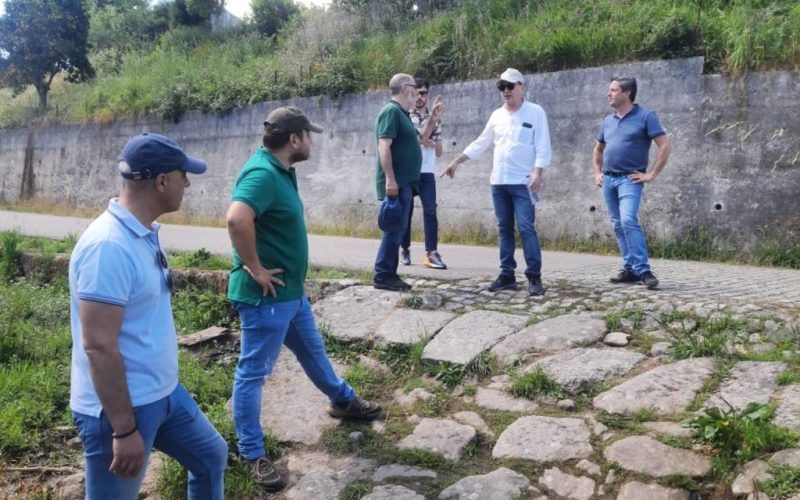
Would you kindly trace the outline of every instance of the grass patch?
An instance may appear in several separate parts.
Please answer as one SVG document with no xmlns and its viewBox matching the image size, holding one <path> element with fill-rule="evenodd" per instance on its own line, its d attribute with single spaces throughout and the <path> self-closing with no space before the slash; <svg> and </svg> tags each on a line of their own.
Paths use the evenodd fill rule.
<svg viewBox="0 0 800 500">
<path fill-rule="evenodd" d="M 362 363 L 359 362 L 344 373 L 343 377 L 359 396 L 369 399 L 374 399 L 383 393 L 392 381 L 392 377 L 388 374 L 379 373 L 370 369 Z"/>
<path fill-rule="evenodd" d="M 796 494 L 800 489 L 800 467 L 793 467 L 783 464 L 773 464 L 771 473 L 773 477 L 760 483 L 763 492 L 771 499 L 783 499 L 788 498 Z"/>
<path fill-rule="evenodd" d="M 179 334 L 184 334 L 207 328 L 211 326 L 218 326 L 237 329 L 239 324 L 238 316 L 232 311 L 226 294 L 207 289 L 202 290 L 195 286 L 190 285 L 175 292 L 172 296 L 172 306 L 176 329 Z"/>
<path fill-rule="evenodd" d="M 220 256 L 210 252 L 204 248 L 193 251 L 178 251 L 170 250 L 167 256 L 170 267 L 181 268 L 189 268 L 205 270 L 230 270 L 233 266 L 232 260 Z"/>
<path fill-rule="evenodd" d="M 779 374 L 776 380 L 778 385 L 790 385 L 800 383 L 800 368 L 795 367 L 790 370 L 786 371 Z"/>
<path fill-rule="evenodd" d="M 468 376 L 474 376 L 479 379 L 483 379 L 499 371 L 499 363 L 496 357 L 490 351 L 485 351 L 467 365 L 462 365 L 449 362 L 442 362 L 429 366 L 425 368 L 427 372 L 443 383 L 446 387 L 451 388 L 459 384 Z"/>
<path fill-rule="evenodd" d="M 538 366 L 534 370 L 524 374 L 515 376 L 511 386 L 511 393 L 518 397 L 524 397 L 530 399 L 534 399 L 540 396 L 551 396 L 557 399 L 562 399 L 568 396 L 567 391 L 561 387 L 548 375 Z"/>
<path fill-rule="evenodd" d="M 697 329 L 693 331 L 683 328 L 671 331 L 674 341 L 670 349 L 671 357 L 676 360 L 699 357 L 717 356 L 730 357 L 725 348 L 728 342 L 736 337 L 749 331 L 749 322 L 744 320 L 733 320 L 729 314 L 711 317 L 697 317 Z"/>
<path fill-rule="evenodd" d="M 723 380 L 727 379 L 730 375 L 731 370 L 734 364 L 733 360 L 719 358 L 715 360 L 714 373 L 703 385 L 696 395 L 694 400 L 686 410 L 690 412 L 699 410 L 708 398 L 717 391 Z"/>
</svg>

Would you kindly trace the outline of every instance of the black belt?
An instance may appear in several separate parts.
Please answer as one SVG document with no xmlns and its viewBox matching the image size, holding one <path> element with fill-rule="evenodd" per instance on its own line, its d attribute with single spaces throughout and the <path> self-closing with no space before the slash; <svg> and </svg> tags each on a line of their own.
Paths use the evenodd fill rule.
<svg viewBox="0 0 800 500">
<path fill-rule="evenodd" d="M 640 173 L 644 173 L 646 172 L 638 171 L 632 171 L 630 172 L 603 172 L 604 177 L 605 176 L 614 177 L 626 177 L 631 174 L 635 172 Z"/>
</svg>

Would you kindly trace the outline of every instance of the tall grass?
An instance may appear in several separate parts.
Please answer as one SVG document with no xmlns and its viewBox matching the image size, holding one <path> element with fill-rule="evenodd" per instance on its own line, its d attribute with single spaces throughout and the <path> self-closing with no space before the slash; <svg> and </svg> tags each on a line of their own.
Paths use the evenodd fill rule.
<svg viewBox="0 0 800 500">
<path fill-rule="evenodd" d="M 245 27 L 214 35 L 201 27 L 171 29 L 145 50 L 122 51 L 110 59 L 104 51 L 91 55 L 98 76 L 90 83 L 72 84 L 57 79 L 50 96 L 51 109 L 42 121 L 106 121 L 116 117 L 154 113 L 168 120 L 179 120 L 183 112 L 192 109 L 221 113 L 250 103 L 293 96 L 326 94 L 333 96 L 386 86 L 391 75 L 401 71 L 429 77 L 434 83 L 492 77 L 508 65 L 527 72 L 542 72 L 646 59 L 704 55 L 708 71 L 733 73 L 772 68 L 796 69 L 800 64 L 800 4 L 783 0 L 659 0 L 620 2 L 609 0 L 470 0 L 449 3 L 450 9 L 429 12 L 423 17 L 379 18 L 390 15 L 391 9 L 349 12 L 334 7 L 306 9 L 273 38 L 263 38 Z M 0 128 L 29 123 L 36 115 L 36 94 L 30 91 L 14 98 L 6 91 L 0 91 Z"/>
</svg>

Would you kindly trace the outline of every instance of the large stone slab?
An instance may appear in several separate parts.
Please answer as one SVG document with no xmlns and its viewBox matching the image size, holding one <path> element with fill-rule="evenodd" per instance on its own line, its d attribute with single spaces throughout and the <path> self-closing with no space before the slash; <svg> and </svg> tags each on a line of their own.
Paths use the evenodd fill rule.
<svg viewBox="0 0 800 500">
<path fill-rule="evenodd" d="M 513 500 L 521 497 L 530 484 L 530 480 L 523 475 L 507 468 L 501 467 L 492 472 L 482 475 L 469 476 L 465 477 L 443 490 L 437 498 L 441 499 L 464 500 Z"/>
<path fill-rule="evenodd" d="M 374 337 L 376 344 L 383 347 L 394 344 L 408 345 L 427 340 L 431 338 L 456 316 L 453 312 L 441 311 L 434 311 L 411 309 L 397 309 L 388 315 L 380 325 Z"/>
<path fill-rule="evenodd" d="M 285 496 L 286 500 L 338 500 L 340 492 L 351 482 L 361 479 L 368 479 L 376 465 L 375 461 L 353 457 L 336 458 L 320 452 L 297 452 L 289 455 L 286 461 L 286 466 L 290 475 L 290 484 L 297 478 L 296 482 L 286 491 Z"/>
<path fill-rule="evenodd" d="M 713 359 L 708 358 L 697 358 L 684 360 L 661 366 L 637 376 L 593 398 L 593 405 L 610 413 L 629 414 L 643 409 L 666 415 L 682 413 L 693 400 L 698 391 L 713 373 L 714 367 Z"/>
<path fill-rule="evenodd" d="M 287 349 L 282 350 L 271 375 L 267 379 L 262 391 L 260 422 L 266 433 L 270 432 L 280 441 L 313 445 L 318 443 L 325 429 L 338 426 L 340 421 L 329 416 L 327 410 L 330 403 L 328 398 L 316 388 L 306 375 L 293 353 Z M 334 368 L 338 373 L 342 373 L 343 368 L 332 360 Z M 232 408 L 229 400 L 228 409 Z"/>
<path fill-rule="evenodd" d="M 419 449 L 438 454 L 449 460 L 460 460 L 466 446 L 476 438 L 477 434 L 475 429 L 469 426 L 460 424 L 451 420 L 446 420 L 423 418 L 417 426 L 412 434 L 402 439 L 398 444 L 399 449 Z"/>
<path fill-rule="evenodd" d="M 636 481 L 626 483 L 621 487 L 616 500 L 689 500 L 689 494 L 687 491 L 675 488 L 669 488 L 655 484 L 647 484 Z"/>
<path fill-rule="evenodd" d="M 595 481 L 586 477 L 579 477 L 568 474 L 555 467 L 545 470 L 539 481 L 539 485 L 544 487 L 550 490 L 562 498 L 573 500 L 588 500 L 594 495 L 595 485 Z"/>
<path fill-rule="evenodd" d="M 754 482 L 764 482 L 773 477 L 771 473 L 772 469 L 770 465 L 761 460 L 754 460 L 742 466 L 738 474 L 731 484 L 731 492 L 735 495 L 746 495 L 754 492 Z"/>
<path fill-rule="evenodd" d="M 591 344 L 602 339 L 607 329 L 604 321 L 585 314 L 568 314 L 545 320 L 535 325 L 527 327 L 503 340 L 491 350 L 503 364 L 510 364 L 527 352 L 553 352 L 570 348 L 579 345 Z"/>
<path fill-rule="evenodd" d="M 406 487 L 398 485 L 378 485 L 370 493 L 363 497 L 361 497 L 361 500 L 425 500 L 424 496 Z"/>
<path fill-rule="evenodd" d="M 494 458 L 514 458 L 527 459 L 541 462 L 562 461 L 589 457 L 593 451 L 590 442 L 590 431 L 583 420 L 574 418 L 559 418 L 539 416 L 526 416 L 520 418 L 510 425 L 499 437 L 491 453 Z"/>
<path fill-rule="evenodd" d="M 476 393 L 475 400 L 476 404 L 484 408 L 503 411 L 530 412 L 537 408 L 539 404 L 524 398 L 514 397 L 505 391 L 500 389 L 479 387 Z"/>
<path fill-rule="evenodd" d="M 372 482 L 382 482 L 391 479 L 412 479 L 416 480 L 423 479 L 436 479 L 439 475 L 434 471 L 418 467 L 399 464 L 390 464 L 381 466 L 372 474 Z"/>
<path fill-rule="evenodd" d="M 530 371 L 539 367 L 563 388 L 573 393 L 584 390 L 607 379 L 623 376 L 636 366 L 647 358 L 643 355 L 632 351 L 617 349 L 578 348 L 538 360 L 530 365 L 525 371 Z"/>
<path fill-rule="evenodd" d="M 776 425 L 796 430 L 800 430 L 800 385 L 795 385 L 784 386 L 780 399 L 780 403 L 776 411 L 772 422 Z"/>
<path fill-rule="evenodd" d="M 653 477 L 663 477 L 673 475 L 685 475 L 695 477 L 705 476 L 711 471 L 711 459 L 688 450 L 675 448 L 661 443 L 648 436 L 632 436 L 613 443 L 603 452 L 607 460 L 616 462 L 624 469 L 643 473 Z"/>
<path fill-rule="evenodd" d="M 369 286 L 352 286 L 344 289 L 331 296 L 317 302 L 313 307 L 314 312 L 318 319 L 318 324 L 333 336 L 345 342 L 359 340 L 365 340 L 371 338 L 385 318 L 391 314 L 396 308 L 403 303 L 405 295 L 387 291 L 377 290 Z"/>
<path fill-rule="evenodd" d="M 490 348 L 504 338 L 518 331 L 525 325 L 527 317 L 502 313 L 491 311 L 479 310 L 462 315 L 448 324 L 425 347 L 422 357 L 424 361 L 433 362 L 449 362 L 462 365 L 468 364 L 476 358 L 484 351 Z"/>
<path fill-rule="evenodd" d="M 728 409 L 728 403 L 737 409 L 742 409 L 751 403 L 769 403 L 771 396 L 777 389 L 777 376 L 788 367 L 784 362 L 771 362 L 743 361 L 735 364 L 731 371 L 730 377 L 721 384 L 719 391 L 710 397 L 705 404 L 704 408 L 717 407 L 723 409 Z"/>
</svg>

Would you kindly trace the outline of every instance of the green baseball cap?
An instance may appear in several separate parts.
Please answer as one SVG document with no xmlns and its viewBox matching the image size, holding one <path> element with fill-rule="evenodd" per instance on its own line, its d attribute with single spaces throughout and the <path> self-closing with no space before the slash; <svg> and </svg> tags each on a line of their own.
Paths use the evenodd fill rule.
<svg viewBox="0 0 800 500">
<path fill-rule="evenodd" d="M 264 125 L 270 124 L 277 127 L 296 133 L 300 133 L 304 130 L 308 130 L 314 132 L 319 133 L 323 132 L 323 127 L 310 121 L 301 109 L 293 106 L 281 107 L 274 110 L 267 116 Z"/>
</svg>

